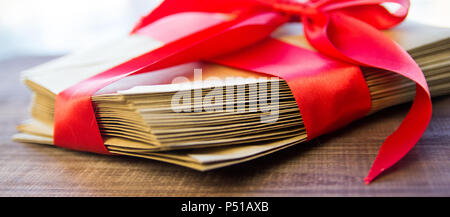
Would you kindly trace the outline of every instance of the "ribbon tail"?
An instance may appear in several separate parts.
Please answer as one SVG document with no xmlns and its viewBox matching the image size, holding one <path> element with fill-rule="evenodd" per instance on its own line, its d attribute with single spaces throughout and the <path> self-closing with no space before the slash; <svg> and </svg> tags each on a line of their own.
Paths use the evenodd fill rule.
<svg viewBox="0 0 450 217">
<path fill-rule="evenodd" d="M 370 183 L 374 178 L 397 162 L 410 151 L 412 147 L 416 144 L 423 134 L 430 120 L 432 111 L 431 100 L 427 84 L 424 75 L 419 67 L 406 51 L 391 39 L 372 26 L 364 22 L 340 12 L 337 11 L 329 13 L 328 22 L 320 22 L 321 25 L 314 26 L 314 22 L 306 23 L 305 28 L 305 33 L 314 47 L 323 53 L 327 54 L 340 59 L 350 59 L 360 65 L 378 68 L 393 72 L 401 75 L 411 80 L 416 83 L 416 95 L 412 106 L 408 114 L 396 131 L 385 140 L 368 175 L 365 179 L 365 183 Z"/>
<path fill-rule="evenodd" d="M 431 118 L 432 108 L 430 96 L 426 90 L 419 85 L 416 85 L 416 96 L 409 112 L 397 130 L 386 139 L 381 147 L 377 156 L 367 176 L 364 180 L 366 184 L 368 184 L 377 177 L 377 176 L 388 168 L 392 166 L 407 154 L 419 140 L 425 131 L 428 124 Z"/>
</svg>

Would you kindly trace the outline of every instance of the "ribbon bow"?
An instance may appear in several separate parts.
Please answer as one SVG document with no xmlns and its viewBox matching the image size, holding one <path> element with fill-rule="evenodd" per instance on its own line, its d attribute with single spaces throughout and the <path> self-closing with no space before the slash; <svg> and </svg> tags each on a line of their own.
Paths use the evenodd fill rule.
<svg viewBox="0 0 450 217">
<path fill-rule="evenodd" d="M 409 7 L 409 0 L 313 0 L 304 2 L 273 0 L 166 0 L 150 14 L 142 18 L 133 30 L 131 34 L 144 34 L 164 41 L 165 45 L 81 82 L 57 95 L 55 106 L 55 124 L 54 141 L 56 145 L 72 149 L 109 154 L 103 143 L 97 124 L 90 97 L 103 87 L 127 76 L 159 69 L 190 61 L 205 60 L 215 61 L 250 70 L 259 71 L 254 67 L 254 60 L 260 58 L 255 54 L 249 64 L 235 58 L 218 60 L 214 57 L 235 51 L 267 38 L 278 27 L 287 22 L 302 21 L 306 38 L 313 47 L 323 54 L 337 60 L 359 66 L 366 66 L 380 68 L 400 74 L 416 83 L 416 95 L 410 111 L 398 129 L 385 140 L 373 165 L 365 180 L 367 184 L 384 170 L 390 167 L 403 157 L 415 144 L 424 132 L 431 117 L 431 102 L 427 83 L 420 69 L 411 57 L 396 43 L 379 31 L 396 25 L 406 18 Z M 167 32 L 164 28 L 156 29 L 158 22 L 185 12 L 220 13 L 233 15 L 234 18 L 210 24 L 204 28 L 199 28 L 192 32 Z M 316 130 L 305 122 L 309 140 L 330 130 L 331 128 Z M 382 4 L 395 3 L 401 7 L 394 13 L 389 12 Z M 185 24 L 180 21 L 175 24 L 181 29 Z M 157 34 L 166 32 L 166 37 L 158 38 Z M 308 115 L 301 110 L 304 120 L 308 120 Z M 357 118 L 353 115 L 348 122 Z M 370 96 L 368 96 L 369 106 L 370 110 Z M 246 53 L 246 49 L 238 53 Z M 260 61 L 259 66 L 266 63 Z M 361 102 L 356 101 L 354 107 Z M 204 23 L 210 22 L 205 18 Z"/>
</svg>

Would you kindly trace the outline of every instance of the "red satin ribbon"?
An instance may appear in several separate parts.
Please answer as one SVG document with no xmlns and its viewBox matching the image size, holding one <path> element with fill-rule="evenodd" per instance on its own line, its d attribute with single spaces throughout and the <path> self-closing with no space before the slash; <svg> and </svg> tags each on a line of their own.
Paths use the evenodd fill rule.
<svg viewBox="0 0 450 217">
<path fill-rule="evenodd" d="M 282 78 L 286 80 L 295 98 L 301 113 L 306 130 L 308 140 L 340 128 L 355 120 L 364 116 L 370 111 L 371 105 L 371 99 L 370 92 L 359 66 L 343 62 L 309 50 L 291 45 L 275 39 L 268 39 L 263 42 L 232 54 L 210 59 L 210 61 L 220 64 L 233 67 L 266 74 Z"/>
<path fill-rule="evenodd" d="M 90 97 L 103 87 L 129 75 L 151 71 L 191 61 L 208 60 L 253 71 L 275 75 L 286 79 L 296 98 L 307 129 L 308 139 L 312 138 L 335 129 L 365 115 L 370 107 L 370 96 L 363 78 L 357 66 L 370 66 L 392 71 L 408 78 L 416 83 L 416 96 L 412 107 L 405 119 L 396 131 L 386 139 L 365 181 L 368 183 L 380 173 L 397 162 L 417 143 L 427 126 L 431 116 L 431 101 L 426 81 L 420 69 L 410 56 L 398 45 L 379 31 L 396 25 L 406 17 L 409 6 L 409 0 L 333 0 L 311 1 L 302 4 L 291 1 L 267 0 L 195 0 L 187 1 L 167 0 L 137 24 L 132 33 L 145 34 L 159 38 L 157 32 L 166 32 L 160 22 L 185 12 L 198 12 L 231 14 L 235 17 L 229 20 L 189 24 L 182 21 L 172 25 L 180 25 L 180 29 L 195 29 L 195 31 L 170 32 L 171 37 L 160 37 L 167 43 L 162 47 L 149 52 L 81 82 L 58 94 L 55 105 L 54 143 L 59 146 L 78 150 L 109 154 L 103 143 L 97 124 L 93 107 Z M 273 30 L 287 21 L 302 21 L 307 39 L 317 50 L 333 59 L 271 39 L 237 53 L 217 58 L 215 56 L 237 50 L 267 38 Z M 387 2 L 396 3 L 402 7 L 393 15 L 379 4 Z M 322 111 L 324 115 L 318 116 L 316 111 Z"/>
</svg>

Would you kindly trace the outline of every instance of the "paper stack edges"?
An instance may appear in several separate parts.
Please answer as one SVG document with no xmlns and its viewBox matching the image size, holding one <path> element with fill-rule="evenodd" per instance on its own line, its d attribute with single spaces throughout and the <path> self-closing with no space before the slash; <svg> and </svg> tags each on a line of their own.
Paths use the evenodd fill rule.
<svg viewBox="0 0 450 217">
<path fill-rule="evenodd" d="M 306 142 L 306 133 L 300 112 L 293 96 L 285 81 L 280 79 L 268 78 L 264 75 L 209 63 L 195 62 L 149 73 L 130 76 L 105 88 L 92 97 L 99 126 L 107 149 L 112 153 L 159 160 L 203 171 L 226 166 L 250 160 L 302 142 Z M 13 137 L 17 141 L 53 145 L 53 112 L 55 98 L 58 93 L 82 80 L 99 73 L 139 55 L 159 47 L 163 44 L 146 36 L 131 35 L 96 47 L 77 52 L 23 72 L 23 81 L 33 92 L 31 111 L 32 119 L 18 126 L 19 133 Z M 385 32 L 407 50 L 424 71 L 432 96 L 450 94 L 450 30 L 408 22 L 404 23 L 395 28 Z M 361 68 L 371 93 L 372 106 L 371 113 L 391 106 L 410 101 L 414 98 L 416 84 L 397 74 L 373 68 Z M 287 24 L 272 35 L 278 39 L 303 48 L 312 49 L 301 34 L 301 24 Z M 207 100 L 214 102 L 218 99 L 230 99 L 205 105 L 196 112 L 174 112 L 173 100 L 179 93 L 186 102 L 176 109 L 185 111 L 197 109 L 195 102 Z M 185 79 L 185 83 L 172 84 L 173 80 L 181 77 Z M 267 91 L 267 99 L 259 95 L 261 88 Z M 200 82 L 195 69 L 202 71 Z M 271 100 L 271 94 L 277 94 L 277 100 Z M 227 111 L 227 107 L 235 109 L 231 112 Z M 223 90 L 224 94 L 214 90 Z M 267 117 L 264 122 L 261 117 Z"/>
</svg>

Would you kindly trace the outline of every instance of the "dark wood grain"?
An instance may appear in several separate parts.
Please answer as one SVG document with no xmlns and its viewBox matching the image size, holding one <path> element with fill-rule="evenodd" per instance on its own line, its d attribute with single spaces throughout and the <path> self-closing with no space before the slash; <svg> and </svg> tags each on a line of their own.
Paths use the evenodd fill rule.
<svg viewBox="0 0 450 217">
<path fill-rule="evenodd" d="M 41 145 L 16 143 L 11 141 L 11 137 L 15 132 L 15 125 L 28 117 L 28 103 L 30 99 L 30 92 L 20 83 L 19 71 L 50 59 L 50 57 L 23 57 L 0 62 L 0 123 L 2 127 L 0 135 L 0 196 L 450 196 L 450 97 L 442 97 L 434 99 L 434 114 L 429 128 L 418 144 L 405 158 L 370 185 L 366 186 L 362 181 L 373 161 L 384 138 L 396 128 L 408 110 L 409 105 L 398 106 L 381 112 L 354 123 L 344 129 L 305 144 L 299 145 L 247 163 L 204 173 L 164 163 L 149 160 L 118 156 L 104 156 L 67 150 Z"/>
</svg>

